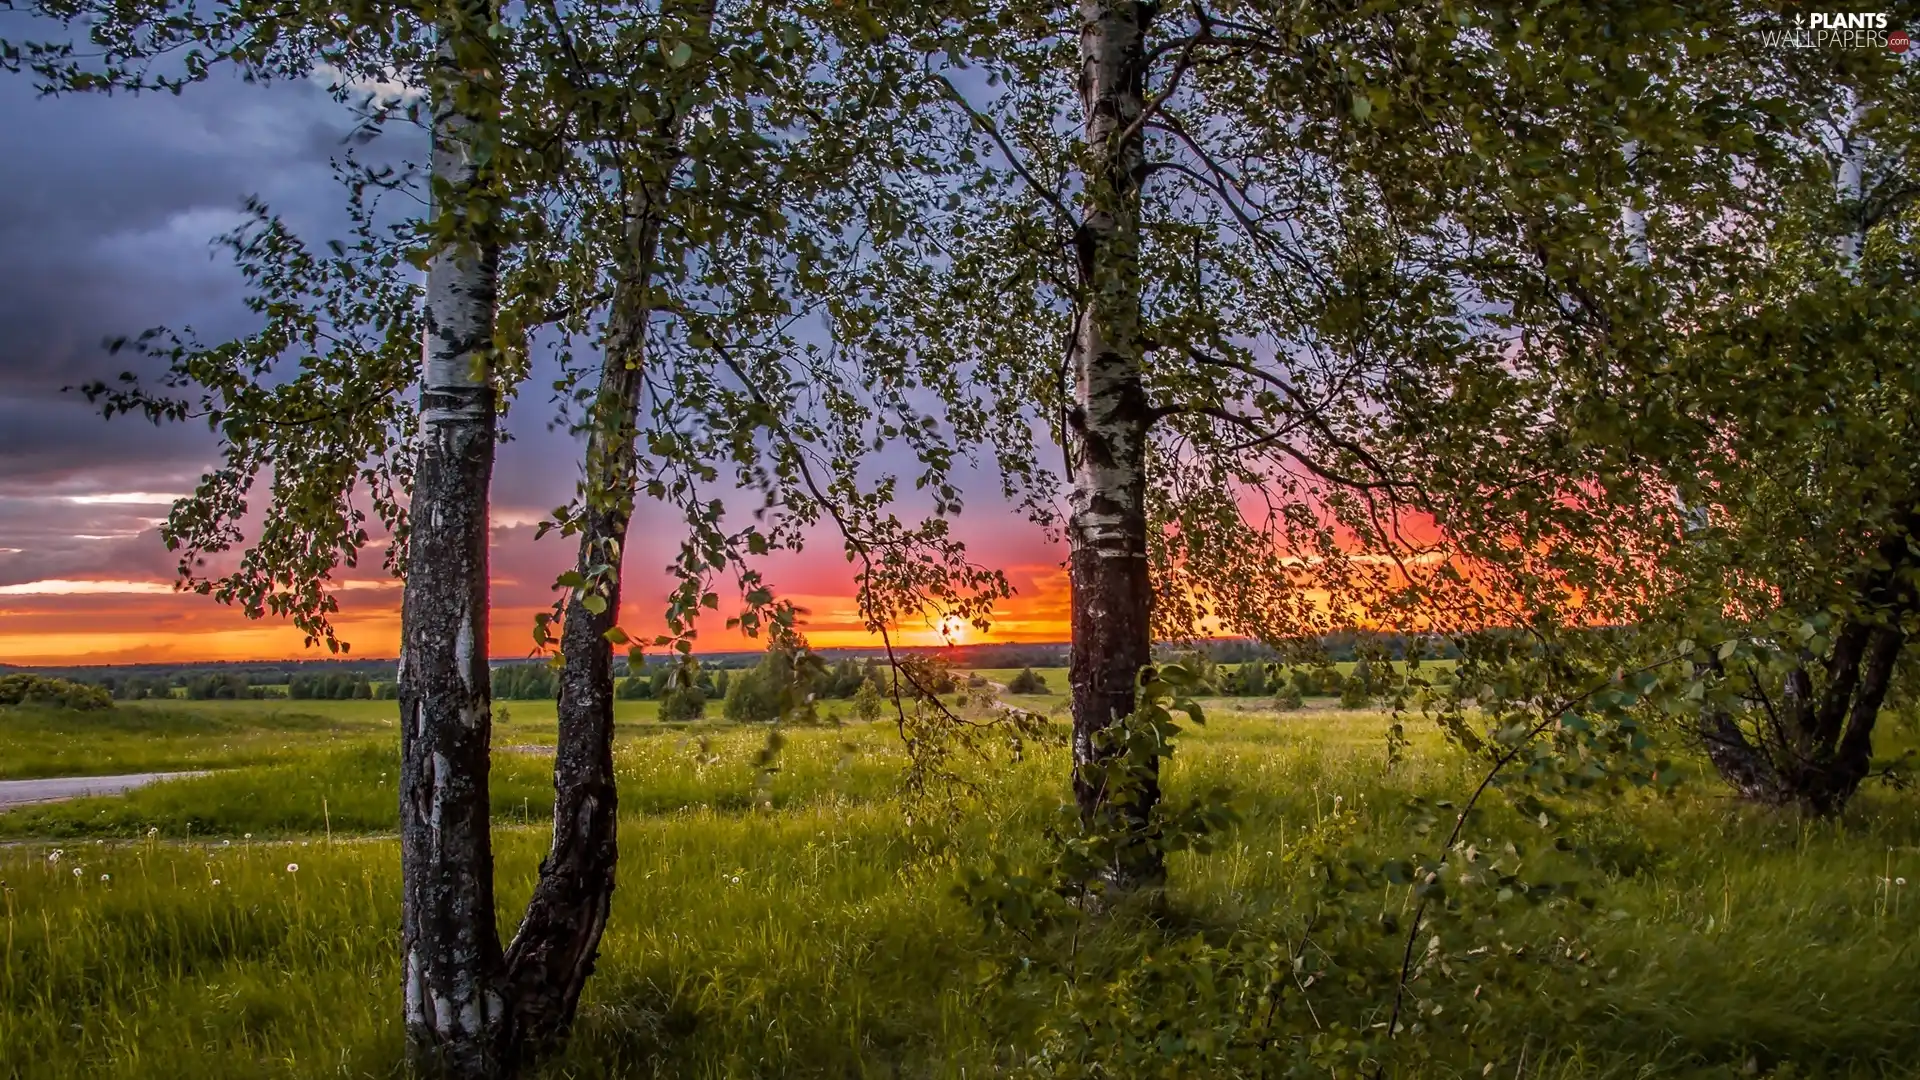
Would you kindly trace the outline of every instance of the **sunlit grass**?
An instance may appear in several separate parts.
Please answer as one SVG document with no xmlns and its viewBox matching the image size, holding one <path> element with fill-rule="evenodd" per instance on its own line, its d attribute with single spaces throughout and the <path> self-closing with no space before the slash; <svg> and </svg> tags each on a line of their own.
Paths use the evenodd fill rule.
<svg viewBox="0 0 1920 1080">
<path fill-rule="evenodd" d="M 620 890 L 574 1045 L 548 1073 L 565 1077 L 985 1077 L 1028 1035 L 1032 1018 L 980 981 L 983 961 L 998 954 L 950 890 L 961 869 L 1004 853 L 1017 864 L 1037 856 L 1063 786 L 1064 754 L 1045 749 L 980 772 L 981 791 L 950 815 L 899 801 L 900 751 L 887 725 L 795 732 L 770 779 L 754 768 L 764 731 L 623 733 L 618 749 L 623 811 Z M 199 780 L 137 794 L 112 814 L 117 841 L 70 839 L 0 849 L 8 937 L 0 972 L 0 1061 L 20 1077 L 392 1076 L 400 1053 L 395 957 L 399 896 L 396 846 L 378 834 L 392 815 L 391 744 L 372 741 L 232 773 L 225 788 Z M 1596 958 L 1584 977 L 1502 997 L 1486 1028 L 1504 1049 L 1496 1076 L 1742 1076 L 1792 1062 L 1795 1076 L 1912 1076 L 1919 1061 L 1920 799 L 1874 790 L 1846 823 L 1811 825 L 1737 807 L 1703 786 L 1669 802 L 1640 797 L 1593 808 L 1568 828 L 1597 858 L 1597 911 L 1575 927 Z M 1358 815 L 1357 839 L 1386 855 L 1405 853 L 1405 798 L 1464 794 L 1470 770 L 1421 730 L 1406 762 L 1387 773 L 1380 715 L 1341 713 L 1280 717 L 1220 713 L 1172 759 L 1167 786 L 1176 800 L 1219 784 L 1233 788 L 1246 822 L 1213 854 L 1174 857 L 1175 904 L 1220 925 L 1310 904 L 1312 884 L 1282 869 L 1284 853 L 1339 801 Z M 495 798 L 502 933 L 509 933 L 543 854 L 545 757 L 497 755 L 495 789 L 521 794 L 526 808 Z M 352 809 L 367 787 L 352 829 L 335 816 L 332 839 L 296 809 L 324 790 Z M 286 838 L 200 833 L 278 805 Z M 1479 1076 L 1491 1062 L 1444 1041 L 1439 1062 L 1411 1075 Z M 1500 932 L 1545 941 L 1567 931 L 1565 918 L 1518 914 Z M 203 821 L 188 840 L 180 816 Z"/>
<path fill-rule="evenodd" d="M 228 703 L 144 702 L 97 712 L 78 712 L 29 706 L 0 708 L 0 780 L 30 778 L 224 768 L 275 758 L 294 748 L 305 749 L 360 740 L 382 729 L 380 720 L 321 709 L 273 708 L 262 702 Z M 390 707 L 383 718 L 389 727 L 394 712 Z M 244 708 L 221 708 L 217 705 L 240 705 Z"/>
</svg>

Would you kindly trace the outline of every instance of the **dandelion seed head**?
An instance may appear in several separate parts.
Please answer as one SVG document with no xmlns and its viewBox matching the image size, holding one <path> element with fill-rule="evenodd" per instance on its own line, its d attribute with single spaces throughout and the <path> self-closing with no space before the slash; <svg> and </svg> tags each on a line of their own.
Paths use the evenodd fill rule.
<svg viewBox="0 0 1920 1080">
<path fill-rule="evenodd" d="M 83 868 L 77 866 L 72 869 L 71 873 L 75 878 L 79 878 L 83 872 Z"/>
<path fill-rule="evenodd" d="M 51 864 L 57 864 L 63 855 L 63 851 L 59 849 L 55 849 L 47 855 L 47 862 Z"/>
<path fill-rule="evenodd" d="M 100 875 L 100 881 L 104 883 L 110 881 L 110 874 L 104 873 Z"/>
<path fill-rule="evenodd" d="M 217 887 L 221 885 L 221 879 L 216 878 L 211 881 L 212 886 Z"/>
<path fill-rule="evenodd" d="M 298 871 L 299 867 L 298 863 L 289 863 L 286 868 L 288 873 L 294 873 Z"/>
</svg>

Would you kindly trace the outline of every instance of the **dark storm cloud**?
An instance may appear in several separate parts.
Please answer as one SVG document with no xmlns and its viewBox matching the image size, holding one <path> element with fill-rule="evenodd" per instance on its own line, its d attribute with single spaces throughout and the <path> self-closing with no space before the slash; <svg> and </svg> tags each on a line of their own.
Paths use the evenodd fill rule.
<svg viewBox="0 0 1920 1080">
<path fill-rule="evenodd" d="M 327 167 L 352 119 L 316 85 L 249 86 L 230 79 L 211 81 L 180 96 L 40 98 L 25 78 L 0 78 L 0 230 L 0 550 L 7 584 L 36 577 L 110 574 L 121 568 L 142 578 L 168 560 L 149 523 L 166 508 L 90 505 L 56 497 L 135 491 L 176 494 L 187 491 L 214 455 L 214 441 L 203 425 L 160 426 L 123 416 L 108 424 L 66 386 L 144 368 L 130 352 L 109 357 L 102 340 L 159 325 L 192 326 L 205 340 L 219 340 L 249 329 L 239 274 L 208 242 L 239 222 L 242 199 L 256 193 L 304 232 L 325 235 L 340 229 L 340 192 Z"/>
<path fill-rule="evenodd" d="M 257 192 L 298 220 L 322 225 L 338 200 L 326 167 L 348 119 L 315 85 L 262 87 L 221 80 L 175 96 L 37 98 L 24 79 L 0 79 L 0 128 L 13 152 L 0 157 L 0 392 L 12 397 L 52 395 L 74 378 L 114 372 L 125 362 L 104 356 L 101 339 L 164 322 L 228 334 L 242 327 L 236 276 L 223 259 L 214 258 L 207 241 L 236 223 L 242 197 Z"/>
</svg>

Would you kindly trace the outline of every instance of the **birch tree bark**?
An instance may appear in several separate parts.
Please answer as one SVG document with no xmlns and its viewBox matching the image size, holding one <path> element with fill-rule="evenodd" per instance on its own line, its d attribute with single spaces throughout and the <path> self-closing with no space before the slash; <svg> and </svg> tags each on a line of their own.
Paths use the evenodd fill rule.
<svg viewBox="0 0 1920 1080">
<path fill-rule="evenodd" d="M 678 163 L 682 119 L 676 112 L 659 119 L 640 139 L 625 181 L 627 225 L 609 311 L 602 368 L 589 419 L 583 472 L 581 536 L 575 572 L 582 583 L 568 598 L 563 618 L 552 842 L 532 898 L 506 956 L 518 1037 L 535 1046 L 556 1044 L 569 1030 L 607 922 L 617 870 L 617 801 L 613 756 L 613 634 L 620 614 L 622 565 L 637 485 L 636 439 L 654 278 L 672 176 Z M 714 0 L 668 1 L 664 14 L 691 18 L 693 38 L 706 38 L 711 26 Z"/>
<path fill-rule="evenodd" d="M 400 829 L 403 884 L 402 943 L 405 1023 L 412 1059 L 424 1073 L 483 1078 L 503 1073 L 510 1038 L 502 994 L 502 953 L 495 924 L 488 796 L 490 717 L 488 646 L 489 489 L 496 434 L 496 404 L 490 369 L 499 249 L 485 237 L 486 182 L 476 153 L 483 140 L 485 89 L 472 74 L 482 61 L 488 7 L 470 2 L 451 8 L 438 27 L 439 45 L 431 87 L 433 199 L 457 235 L 428 262 L 418 456 L 411 509 L 398 679 L 401 707 Z"/>
<path fill-rule="evenodd" d="M 1109 807 L 1105 771 L 1091 768 L 1113 757 L 1098 736 L 1134 712 L 1137 673 L 1151 662 L 1151 603 L 1145 498 L 1148 431 L 1152 418 L 1144 383 L 1140 265 L 1140 186 L 1144 167 L 1143 112 L 1146 63 L 1144 40 L 1152 8 L 1130 0 L 1082 0 L 1080 94 L 1085 123 L 1084 195 L 1076 242 L 1083 301 L 1072 358 L 1073 408 L 1069 418 L 1071 631 L 1070 684 L 1072 689 L 1074 792 L 1082 816 L 1089 821 L 1111 809 L 1131 831 L 1143 831 L 1159 790 L 1153 775 L 1121 805 Z M 1164 873 L 1157 853 L 1143 846 L 1116 864 L 1110 884 L 1123 888 L 1157 881 Z"/>
</svg>

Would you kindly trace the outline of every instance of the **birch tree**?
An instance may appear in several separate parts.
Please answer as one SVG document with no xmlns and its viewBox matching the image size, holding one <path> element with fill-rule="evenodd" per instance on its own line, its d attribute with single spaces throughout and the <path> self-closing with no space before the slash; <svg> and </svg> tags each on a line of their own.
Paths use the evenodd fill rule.
<svg viewBox="0 0 1920 1080">
<path fill-rule="evenodd" d="M 498 23 L 489 4 L 454 6 L 434 23 L 435 57 L 427 71 L 433 199 L 443 210 L 450 238 L 427 260 L 417 462 L 413 470 L 398 679 L 401 711 L 400 836 L 403 893 L 401 937 L 405 1022 L 416 1063 L 428 1072 L 462 1076 L 497 1076 L 515 1053 L 494 910 L 489 791 L 491 708 L 489 677 L 489 491 L 497 432 L 493 358 L 499 263 L 498 196 L 491 168 L 503 82 L 488 31 Z"/>
<path fill-rule="evenodd" d="M 794 330 L 842 286 L 863 230 L 897 217 L 899 147 L 885 136 L 915 99 L 890 97 L 898 77 L 867 23 L 691 2 L 658 13 L 610 4 L 524 11 L 509 25 L 485 8 L 447 13 L 423 54 L 405 20 L 392 32 L 331 24 L 307 50 L 281 54 L 285 25 L 245 7 L 151 24 L 123 11 L 93 30 L 109 46 L 95 71 L 58 44 L 22 50 L 50 83 L 68 88 L 182 89 L 223 58 L 258 76 L 301 77 L 330 62 L 342 84 L 372 78 L 429 88 L 434 214 L 382 228 L 372 204 L 406 177 L 345 163 L 359 242 L 316 257 L 263 206 L 229 241 L 269 325 L 258 336 L 212 347 L 162 331 L 139 343 L 169 362 L 161 387 L 89 388 L 109 412 L 210 420 L 222 436 L 225 460 L 168 524 L 187 584 L 257 614 L 285 614 L 333 648 L 331 575 L 369 542 L 354 488 L 365 483 L 395 537 L 389 564 L 407 574 L 402 686 L 405 1008 L 410 1042 L 422 1067 L 461 1076 L 509 1073 L 566 1035 L 605 925 L 617 859 L 610 709 L 625 530 L 639 492 L 682 510 L 687 528 L 662 642 L 690 653 L 696 615 L 719 607 L 712 576 L 732 570 L 746 605 L 735 624 L 793 638 L 796 619 L 750 565 L 760 554 L 805 543 L 808 528 L 828 514 L 861 565 L 861 608 L 880 629 L 933 603 L 966 616 L 1005 592 L 1004 577 L 969 563 L 940 518 L 905 526 L 888 511 L 892 479 L 860 475 L 860 448 L 901 431 L 925 469 L 917 480 L 947 492 L 948 451 L 912 411 L 910 381 L 848 367 Z M 553 845 L 518 933 L 503 951 L 494 928 L 487 789 L 486 493 L 497 413 L 527 375 L 531 333 L 557 326 L 569 385 L 588 396 L 583 490 L 552 524 L 581 537 L 578 567 L 560 580 L 561 722 Z M 731 531 L 716 465 L 731 462 L 736 491 L 760 491 L 771 517 Z M 274 514 L 249 546 L 246 491 L 269 470 Z M 597 387 L 572 368 L 568 342 L 585 335 L 601 346 Z M 359 102 L 372 130 L 413 108 L 403 99 Z M 240 571 L 208 578 L 203 558 L 242 546 Z M 145 59 L 182 48 L 184 75 L 155 75 Z M 407 264 L 426 255 L 424 326 Z M 425 366 L 404 362 L 406 338 L 425 334 Z M 418 437 L 402 395 L 419 386 Z M 642 470 L 634 446 L 642 434 L 653 457 Z"/>
<path fill-rule="evenodd" d="M 1905 445 L 1903 362 L 1888 349 L 1906 318 L 1899 304 L 1912 198 L 1909 135 L 1886 122 L 1909 106 L 1912 68 L 1889 52 L 1766 50 L 1761 32 L 1780 17 L 1755 5 L 1717 4 L 1591 24 L 1604 38 L 1662 42 L 1624 55 L 1606 42 L 1557 54 L 1591 56 L 1600 92 L 1575 100 L 1528 92 L 1550 114 L 1521 108 L 1522 71 L 1476 85 L 1475 99 L 1532 124 L 1554 123 L 1570 137 L 1564 149 L 1520 154 L 1508 126 L 1430 109 L 1367 132 L 1356 150 L 1427 160 L 1393 194 L 1416 203 L 1447 200 L 1485 247 L 1462 272 L 1506 311 L 1506 351 L 1466 355 L 1405 407 L 1445 514 L 1460 535 L 1509 539 L 1475 547 L 1476 563 L 1522 618 L 1637 626 L 1638 648 L 1698 647 L 1698 709 L 1684 725 L 1738 793 L 1819 813 L 1836 812 L 1871 769 L 1871 732 L 1896 673 L 1907 624 L 1905 454 L 1884 451 Z M 1513 175 L 1445 179 L 1466 137 Z M 1586 649 L 1598 637 L 1558 633 L 1552 648 Z M 1885 141 L 1886 155 L 1869 168 L 1863 149 Z"/>
<path fill-rule="evenodd" d="M 1383 385 L 1460 339 L 1465 322 L 1436 277 L 1423 269 L 1435 242 L 1369 212 L 1377 187 L 1366 171 L 1315 144 L 1325 131 L 1298 125 L 1316 95 L 1358 114 L 1369 99 L 1327 68 L 1314 40 L 1346 30 L 1338 17 L 1233 5 L 1007 4 L 948 24 L 953 45 L 929 58 L 925 80 L 944 93 L 960 146 L 947 159 L 980 162 L 949 214 L 923 223 L 939 251 L 902 261 L 880 304 L 897 348 L 922 362 L 968 372 L 968 395 L 993 396 L 1006 422 L 996 440 L 1006 493 L 1068 542 L 1071 583 L 1074 791 L 1084 821 L 1120 838 L 1108 883 L 1123 890 L 1163 876 L 1153 838 L 1158 786 L 1151 767 L 1121 787 L 1111 769 L 1156 638 L 1244 632 L 1287 647 L 1393 601 L 1409 582 L 1394 554 L 1416 552 L 1400 525 L 1419 498 L 1414 476 L 1370 445 Z M 1036 439 L 1059 446 L 1060 475 L 1037 468 Z"/>
</svg>

